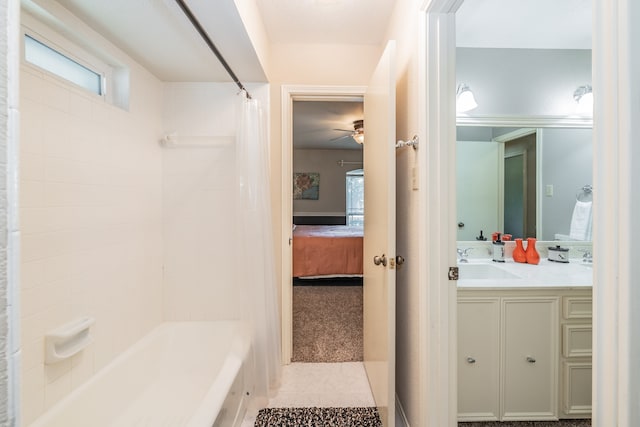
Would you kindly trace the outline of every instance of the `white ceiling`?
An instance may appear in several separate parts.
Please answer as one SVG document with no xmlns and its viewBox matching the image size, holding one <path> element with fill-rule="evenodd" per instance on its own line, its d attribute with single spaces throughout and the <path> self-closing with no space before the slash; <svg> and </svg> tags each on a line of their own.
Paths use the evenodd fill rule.
<svg viewBox="0 0 640 427">
<path fill-rule="evenodd" d="M 115 44 L 163 81 L 207 81 L 228 82 L 232 80 L 185 16 L 174 0 L 57 0 L 57 2 Z M 255 0 L 261 14 L 271 43 L 314 43 L 381 44 L 395 0 Z M 234 0 L 185 0 L 238 78 L 244 82 L 266 82 L 266 77 L 241 20 Z M 22 0 L 23 5 L 39 3 L 46 7 L 47 0 Z"/>
<path fill-rule="evenodd" d="M 226 72 L 196 32 L 173 0 L 58 0 L 58 2 L 126 52 L 164 81 L 231 81 Z M 475 47 L 567 48 L 589 49 L 591 39 L 591 0 L 465 0 L 456 16 L 458 46 Z M 370 45 L 382 44 L 396 0 L 255 0 L 261 14 L 271 43 L 365 44 Z M 265 73 L 259 62 L 233 0 L 185 0 L 242 82 L 266 81 Z M 34 2 L 46 5 L 49 0 L 22 0 L 23 4 Z"/>
<path fill-rule="evenodd" d="M 309 43 L 332 44 L 354 44 L 377 45 L 382 43 L 396 0 L 256 0 L 271 42 L 276 43 Z"/>
<path fill-rule="evenodd" d="M 228 82 L 232 80 L 189 21 L 174 0 L 56 0 L 62 5 L 139 62 L 163 81 L 209 81 Z M 244 82 L 254 82 L 267 81 L 235 6 L 234 0 L 185 0 L 188 5 L 240 80 Z"/>
<path fill-rule="evenodd" d="M 354 139 L 349 136 L 354 129 L 353 121 L 363 119 L 363 101 L 354 102 L 306 101 L 293 101 L 293 144 L 295 149 L 340 149 L 361 150 L 362 146 L 356 143 Z M 365 135 L 366 133 L 366 122 L 365 124 Z M 345 130 L 340 131 L 335 129 Z"/>
<path fill-rule="evenodd" d="M 591 49 L 591 0 L 465 0 L 456 14 L 456 43 L 458 47 L 524 48 L 551 49 Z"/>
</svg>

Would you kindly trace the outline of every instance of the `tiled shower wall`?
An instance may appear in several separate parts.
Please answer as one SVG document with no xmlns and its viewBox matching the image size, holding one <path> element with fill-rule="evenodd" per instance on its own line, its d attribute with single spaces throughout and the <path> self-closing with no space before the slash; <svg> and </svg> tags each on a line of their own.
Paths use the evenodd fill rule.
<svg viewBox="0 0 640 427">
<path fill-rule="evenodd" d="M 162 83 L 134 63 L 131 67 L 130 109 L 126 112 L 26 64 L 21 67 L 20 218 L 22 233 L 21 262 L 22 395 L 23 422 L 26 426 L 45 410 L 69 393 L 160 322 L 162 318 L 162 150 L 157 142 L 161 134 Z M 95 340 L 89 348 L 70 359 L 53 365 L 44 365 L 43 337 L 46 332 L 82 316 L 91 316 L 97 320 L 90 332 Z"/>
<path fill-rule="evenodd" d="M 19 413 L 16 409 L 18 404 L 19 370 L 20 353 L 18 327 L 19 308 L 17 304 L 17 262 L 19 233 L 16 209 L 17 203 L 17 195 L 15 190 L 17 186 L 16 165 L 19 122 L 18 73 L 18 31 L 19 1 L 11 0 L 0 3 L 0 70 L 0 338 L 0 403 L 0 427 L 19 425 Z"/>
<path fill-rule="evenodd" d="M 163 151 L 163 205 L 164 279 L 164 320 L 217 320 L 238 318 L 241 302 L 234 276 L 237 261 L 244 255 L 236 253 L 234 246 L 235 222 L 234 206 L 235 200 L 235 142 L 206 148 L 199 147 L 168 148 Z M 163 123 L 166 132 L 175 132 L 178 141 L 188 142 L 194 137 L 233 137 L 236 133 L 236 118 L 239 107 L 238 88 L 232 83 L 166 83 L 165 87 Z M 268 106 L 268 85 L 246 84 L 253 98 L 260 100 L 263 106 Z"/>
</svg>

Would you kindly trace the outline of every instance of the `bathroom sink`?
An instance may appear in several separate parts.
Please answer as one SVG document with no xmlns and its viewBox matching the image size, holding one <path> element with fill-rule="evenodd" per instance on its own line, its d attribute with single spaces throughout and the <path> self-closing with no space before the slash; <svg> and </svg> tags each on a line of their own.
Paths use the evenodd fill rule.
<svg viewBox="0 0 640 427">
<path fill-rule="evenodd" d="M 459 280 L 496 279 L 519 279 L 520 277 L 493 264 L 467 264 L 462 263 L 458 264 L 459 272 Z"/>
</svg>

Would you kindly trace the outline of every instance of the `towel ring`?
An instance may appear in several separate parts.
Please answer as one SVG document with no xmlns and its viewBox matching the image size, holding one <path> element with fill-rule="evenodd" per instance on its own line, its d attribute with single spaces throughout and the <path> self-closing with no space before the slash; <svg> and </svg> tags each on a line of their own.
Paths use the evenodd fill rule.
<svg viewBox="0 0 640 427">
<path fill-rule="evenodd" d="M 576 193 L 576 200 L 582 202 L 590 202 L 592 201 L 593 191 L 593 186 L 588 184 L 584 186 Z"/>
</svg>

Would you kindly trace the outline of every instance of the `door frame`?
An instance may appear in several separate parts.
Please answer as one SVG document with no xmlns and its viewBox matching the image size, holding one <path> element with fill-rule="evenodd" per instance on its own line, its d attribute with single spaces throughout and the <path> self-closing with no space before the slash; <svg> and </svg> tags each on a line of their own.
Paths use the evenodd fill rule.
<svg viewBox="0 0 640 427">
<path fill-rule="evenodd" d="M 293 101 L 305 100 L 310 101 L 349 101 L 360 100 L 364 103 L 364 94 L 367 86 L 338 86 L 316 85 L 283 85 L 281 89 L 281 129 L 282 133 L 281 184 L 282 203 L 281 210 L 282 249 L 281 258 L 281 340 L 282 360 L 283 364 L 291 364 L 293 345 L 293 319 L 292 264 L 292 251 L 293 195 L 292 183 L 293 165 Z"/>
<path fill-rule="evenodd" d="M 492 140 L 500 143 L 499 152 L 500 159 L 499 166 L 499 180 L 498 189 L 499 193 L 498 197 L 499 205 L 498 209 L 499 213 L 498 230 L 504 230 L 504 211 L 505 207 L 504 198 L 504 160 L 505 144 L 510 141 L 524 137 L 532 134 L 536 134 L 536 168 L 535 172 L 536 180 L 536 187 L 540 190 L 542 172 L 541 163 L 538 159 L 542 158 L 539 128 L 523 128 L 498 136 Z M 541 227 L 541 213 L 542 206 L 541 202 L 540 191 L 536 195 L 536 237 Z"/>
<path fill-rule="evenodd" d="M 455 92 L 455 13 L 463 0 L 424 0 L 420 9 L 418 51 L 418 130 L 421 143 L 418 152 L 418 185 L 421 190 L 418 196 L 418 276 L 420 281 L 419 290 L 419 385 L 419 418 L 421 426 L 430 427 L 457 426 L 457 356 L 456 317 L 457 282 L 448 279 L 449 267 L 456 265 L 456 168 L 455 143 L 456 129 Z"/>
<path fill-rule="evenodd" d="M 522 166 L 521 170 L 522 174 L 522 186 L 521 190 L 523 194 L 522 205 L 522 237 L 527 236 L 526 230 L 527 228 L 527 207 L 528 195 L 527 186 L 528 178 L 527 174 L 528 170 L 527 165 L 527 154 L 526 150 L 519 150 L 521 151 L 504 154 L 501 159 L 501 168 L 504 174 L 507 169 L 506 164 L 507 159 L 511 159 L 517 157 L 522 157 Z M 502 202 L 500 213 L 503 218 L 503 226 L 498 229 L 504 230 L 504 220 L 505 212 L 507 209 L 507 189 L 506 180 L 503 175 L 502 195 L 501 196 Z M 510 230 L 515 236 L 515 231 Z"/>
</svg>

